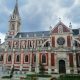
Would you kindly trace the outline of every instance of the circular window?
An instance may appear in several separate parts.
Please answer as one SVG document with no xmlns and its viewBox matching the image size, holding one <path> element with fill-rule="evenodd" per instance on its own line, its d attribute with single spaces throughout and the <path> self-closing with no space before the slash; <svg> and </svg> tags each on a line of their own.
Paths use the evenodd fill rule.
<svg viewBox="0 0 80 80">
<path fill-rule="evenodd" d="M 63 37 L 59 37 L 57 40 L 57 42 L 59 45 L 63 45 L 65 43 L 65 39 Z"/>
</svg>

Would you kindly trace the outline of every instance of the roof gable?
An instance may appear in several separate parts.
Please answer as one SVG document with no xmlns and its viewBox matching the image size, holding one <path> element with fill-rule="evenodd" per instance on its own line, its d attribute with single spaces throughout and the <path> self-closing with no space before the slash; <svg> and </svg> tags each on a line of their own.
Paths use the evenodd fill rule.
<svg viewBox="0 0 80 80">
<path fill-rule="evenodd" d="M 70 32 L 70 29 L 60 21 L 52 30 L 52 33 L 59 33 L 59 28 L 62 27 L 62 29 L 60 29 L 64 32 L 62 33 L 66 32 Z"/>
</svg>

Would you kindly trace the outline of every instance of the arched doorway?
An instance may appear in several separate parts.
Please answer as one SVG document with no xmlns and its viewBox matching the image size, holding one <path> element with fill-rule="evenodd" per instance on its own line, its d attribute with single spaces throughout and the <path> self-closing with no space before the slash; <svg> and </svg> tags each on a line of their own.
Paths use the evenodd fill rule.
<svg viewBox="0 0 80 80">
<path fill-rule="evenodd" d="M 66 73 L 65 61 L 63 60 L 59 60 L 59 73 Z"/>
</svg>

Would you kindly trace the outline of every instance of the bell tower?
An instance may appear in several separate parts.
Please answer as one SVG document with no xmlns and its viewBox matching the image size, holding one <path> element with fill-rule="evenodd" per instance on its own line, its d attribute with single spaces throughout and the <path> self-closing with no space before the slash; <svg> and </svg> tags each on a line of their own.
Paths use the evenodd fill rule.
<svg viewBox="0 0 80 80">
<path fill-rule="evenodd" d="M 19 32 L 20 32 L 21 19 L 20 18 L 18 7 L 18 0 L 16 0 L 16 2 L 12 15 L 10 16 L 9 25 L 9 34 L 7 35 L 12 36 L 13 36 L 17 34 Z"/>
</svg>

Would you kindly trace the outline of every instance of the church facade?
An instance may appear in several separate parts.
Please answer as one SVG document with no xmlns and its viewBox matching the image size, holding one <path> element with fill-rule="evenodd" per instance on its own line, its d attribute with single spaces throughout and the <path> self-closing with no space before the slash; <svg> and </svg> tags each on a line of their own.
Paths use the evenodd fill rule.
<svg viewBox="0 0 80 80">
<path fill-rule="evenodd" d="M 9 27 L 7 35 L 6 33 L 5 41 L 0 47 L 0 68 L 2 68 L 2 71 L 5 72 L 10 72 L 10 71 L 14 64 L 15 73 L 24 73 L 31 72 L 32 70 L 37 73 L 39 73 L 39 66 L 40 62 L 45 68 L 45 72 L 51 74 L 53 74 L 58 73 L 56 74 L 64 73 L 68 74 L 72 73 L 76 74 L 80 73 L 80 29 L 72 29 L 72 27 L 71 22 L 69 26 L 67 26 L 62 22 L 60 21 L 52 28 L 51 26 L 49 31 L 45 31 L 29 32 L 20 32 L 21 20 L 18 9 L 18 4 L 17 1 L 13 12 L 13 13 L 10 18 L 9 23 Z"/>
</svg>

